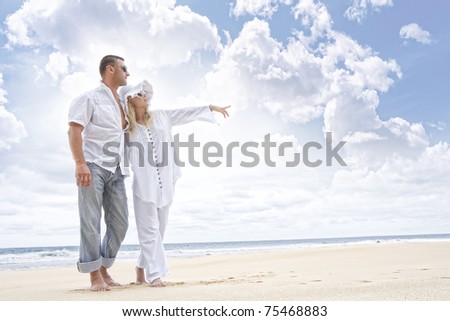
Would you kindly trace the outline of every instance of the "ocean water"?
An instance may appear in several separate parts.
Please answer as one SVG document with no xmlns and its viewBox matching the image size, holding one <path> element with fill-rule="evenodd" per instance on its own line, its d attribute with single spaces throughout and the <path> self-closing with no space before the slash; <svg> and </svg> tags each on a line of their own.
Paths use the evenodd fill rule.
<svg viewBox="0 0 450 321">
<path fill-rule="evenodd" d="M 450 241 L 450 234 L 433 234 L 431 235 L 374 236 L 368 237 L 360 237 L 338 238 L 281 240 L 229 242 L 182 243 L 171 243 L 165 245 L 166 253 L 168 257 L 191 257 L 212 255 L 275 251 L 299 248 L 304 248 L 330 246 L 340 246 L 362 244 L 393 243 L 416 242 L 427 242 Z M 75 266 L 78 259 L 78 246 L 62 246 L 58 247 L 4 248 L 0 250 L 0 271 L 5 270 L 21 270 L 42 268 Z M 136 260 L 139 254 L 139 245 L 122 245 L 117 261 Z"/>
</svg>

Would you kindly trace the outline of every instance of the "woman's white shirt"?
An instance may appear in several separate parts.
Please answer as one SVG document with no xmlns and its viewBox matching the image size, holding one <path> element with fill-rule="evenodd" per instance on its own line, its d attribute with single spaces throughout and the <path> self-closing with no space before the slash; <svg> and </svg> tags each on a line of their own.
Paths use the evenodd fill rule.
<svg viewBox="0 0 450 321">
<path fill-rule="evenodd" d="M 193 107 L 170 110 L 156 110 L 152 111 L 152 123 L 148 128 L 142 125 L 138 124 L 136 131 L 132 134 L 127 133 L 126 143 L 127 151 L 133 173 L 133 193 L 145 202 L 152 202 L 159 208 L 169 205 L 172 201 L 174 193 L 174 187 L 177 180 L 181 175 L 181 171 L 175 160 L 172 132 L 172 126 L 185 124 L 196 120 L 217 123 L 209 107 Z"/>
</svg>

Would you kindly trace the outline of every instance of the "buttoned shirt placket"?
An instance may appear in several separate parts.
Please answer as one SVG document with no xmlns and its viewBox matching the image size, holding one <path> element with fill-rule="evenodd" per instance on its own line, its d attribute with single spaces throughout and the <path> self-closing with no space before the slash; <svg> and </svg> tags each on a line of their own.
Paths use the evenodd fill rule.
<svg viewBox="0 0 450 321">
<path fill-rule="evenodd" d="M 153 159 L 155 164 L 158 177 L 158 181 L 160 189 L 161 193 L 163 188 L 162 184 L 160 170 L 160 163 L 158 163 L 158 159 L 155 146 L 155 142 L 153 141 L 153 137 L 150 129 L 147 129 L 148 134 L 149 136 L 150 142 L 152 146 L 152 151 Z"/>
</svg>

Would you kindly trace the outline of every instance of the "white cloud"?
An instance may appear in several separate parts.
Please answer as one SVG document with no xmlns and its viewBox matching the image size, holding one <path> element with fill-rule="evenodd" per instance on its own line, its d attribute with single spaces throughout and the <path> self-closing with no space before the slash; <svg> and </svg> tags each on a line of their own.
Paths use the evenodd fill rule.
<svg viewBox="0 0 450 321">
<path fill-rule="evenodd" d="M 62 54 L 59 52 L 54 52 L 49 55 L 49 57 L 48 62 L 45 67 L 45 69 L 55 81 L 56 80 L 60 77 L 63 76 L 68 73 L 69 61 L 67 55 Z"/>
<path fill-rule="evenodd" d="M 432 42 L 431 35 L 428 31 L 424 30 L 416 23 L 411 23 L 401 27 L 399 34 L 402 39 L 412 39 L 418 42 L 425 44 L 429 44 Z"/>
<path fill-rule="evenodd" d="M 5 90 L 2 88 L 1 87 L 2 83 L 3 85 L 3 75 L 4 74 L 0 73 L 0 104 L 3 105 L 7 103 L 6 94 L 7 94 Z"/>
<path fill-rule="evenodd" d="M 388 120 L 380 122 L 380 127 L 368 132 L 362 133 L 354 132 L 347 135 L 348 145 L 345 151 L 344 158 L 353 169 L 362 168 L 368 168 L 375 169 L 380 168 L 384 164 L 395 159 L 403 159 L 404 161 L 417 160 L 419 156 L 429 145 L 429 139 L 421 123 L 410 123 L 400 118 L 392 118 Z"/>
<path fill-rule="evenodd" d="M 351 144 L 356 144 L 368 142 L 372 141 L 385 140 L 387 139 L 373 132 L 351 132 L 353 133 L 349 134 L 343 138 L 343 140 Z"/>
<path fill-rule="evenodd" d="M 302 0 L 293 9 L 294 16 L 303 22 L 304 30 L 294 32 L 294 37 L 285 45 L 271 37 L 269 24 L 265 21 L 256 18 L 246 23 L 237 38 L 224 48 L 217 65 L 206 75 L 207 85 L 205 96 L 221 98 L 225 95 L 238 108 L 255 107 L 263 107 L 288 122 L 305 123 L 324 116 L 325 131 L 333 131 L 339 139 L 352 132 L 362 132 L 381 127 L 381 123 L 375 111 L 379 102 L 378 92 L 386 92 L 394 82 L 394 77 L 401 77 L 401 69 L 394 60 L 383 60 L 368 47 L 363 47 L 350 37 L 333 30 L 331 17 L 323 4 L 309 0 Z"/>
<path fill-rule="evenodd" d="M 7 247 L 37 245 L 29 240 L 34 240 L 41 244 L 56 245 L 64 245 L 68 242 L 76 244 L 78 229 L 78 218 L 76 210 L 76 187 L 73 182 L 60 182 L 45 171 L 45 166 L 40 166 L 38 171 L 17 165 L 2 168 L 0 172 L 0 201 L 2 205 L 0 212 L 0 239 L 3 245 Z M 17 235 L 22 236 L 17 239 Z M 46 241 L 47 237 L 51 241 Z"/>
<path fill-rule="evenodd" d="M 436 122 L 438 123 L 433 123 L 427 122 L 426 124 L 433 128 L 437 129 L 437 130 L 441 131 L 445 130 L 447 126 L 445 122 L 441 121 Z"/>
<path fill-rule="evenodd" d="M 218 63 L 213 70 L 206 75 L 207 85 L 206 96 L 223 101 L 225 94 L 229 101 L 239 108 L 254 107 L 265 107 L 274 114 L 279 115 L 284 119 L 300 123 L 304 123 L 321 116 L 323 108 L 323 93 L 320 89 L 324 84 L 320 62 L 299 42 L 292 42 L 286 47 L 271 37 L 268 23 L 257 18 L 246 23 L 238 37 L 228 46 L 224 49 Z"/>
<path fill-rule="evenodd" d="M 0 87 L 0 146 L 0 150 L 5 149 L 11 149 L 11 144 L 20 142 L 22 138 L 27 137 L 27 132 L 24 125 L 21 121 L 17 119 L 15 115 L 6 109 L 5 105 L 7 102 L 6 95 L 6 91 Z M 0 86 L 3 84 L 3 76 L 0 72 Z"/>
<path fill-rule="evenodd" d="M 389 6 L 393 6 L 393 0 L 354 0 L 352 5 L 346 10 L 344 15 L 350 20 L 355 20 L 360 23 L 366 16 L 370 7 L 371 9 L 378 10 L 382 7 Z"/>
<path fill-rule="evenodd" d="M 36 31 L 40 30 L 45 28 L 45 22 L 48 22 L 48 18 L 54 14 L 63 3 L 61 0 L 50 0 L 45 2 L 39 1 L 25 1 L 18 11 L 8 16 L 5 21 L 7 28 L 6 34 L 8 38 L 10 46 L 15 45 L 24 45 L 26 46 L 36 44 L 35 40 L 31 36 L 34 30 L 30 29 L 30 25 L 35 24 L 36 26 Z"/>
<path fill-rule="evenodd" d="M 335 176 L 330 189 L 334 198 L 339 201 L 341 195 L 350 195 L 355 201 L 348 204 L 340 204 L 350 209 L 350 205 L 356 205 L 354 210 L 369 211 L 376 215 L 376 212 L 385 212 L 386 217 L 392 219 L 396 217 L 393 213 L 403 212 L 397 217 L 421 217 L 426 221 L 444 217 L 449 214 L 448 207 L 449 203 L 448 198 L 449 192 L 446 187 L 449 183 L 450 173 L 447 165 L 450 158 L 450 147 L 445 143 L 439 143 L 433 146 L 428 146 L 420 153 L 416 159 L 406 159 L 401 156 L 389 159 L 376 169 L 348 170 L 341 170 Z M 428 205 L 433 202 L 433 207 Z"/>
<path fill-rule="evenodd" d="M 61 89 L 68 97 L 73 97 L 74 93 L 82 93 L 87 91 L 95 87 L 99 83 L 87 74 L 83 72 L 75 72 L 66 76 L 61 82 Z"/>
<path fill-rule="evenodd" d="M 300 0 L 292 9 L 295 19 L 300 19 L 304 28 L 310 33 L 310 36 L 305 36 L 302 30 L 297 35 L 302 43 L 307 43 L 307 44 L 316 42 L 320 37 L 326 37 L 331 30 L 333 22 L 325 5 L 319 1 L 311 0 Z"/>
<path fill-rule="evenodd" d="M 279 4 L 290 5 L 292 2 L 292 0 L 237 0 L 231 10 L 232 14 L 238 17 L 247 14 L 255 16 L 259 16 L 269 18 L 277 11 Z"/>
<path fill-rule="evenodd" d="M 0 105 L 0 150 L 5 149 L 11 149 L 11 144 L 20 142 L 22 138 L 26 137 L 27 133 L 24 125 L 21 121 L 17 119 L 13 113 L 7 111 L 5 107 Z"/>
<path fill-rule="evenodd" d="M 151 68 L 155 69 L 164 66 L 172 66 L 189 61 L 195 51 L 202 50 L 216 50 L 220 44 L 216 27 L 212 25 L 208 18 L 193 12 L 186 6 L 176 6 L 174 1 L 156 1 L 126 0 L 115 2 L 105 0 L 99 1 L 82 2 L 74 0 L 66 1 L 56 0 L 43 2 L 38 0 L 27 0 L 19 10 L 9 16 L 6 20 L 8 42 L 9 46 L 43 46 L 48 45 L 58 51 L 60 56 L 67 56 L 72 63 L 84 65 L 97 65 L 100 58 L 106 54 L 113 53 L 124 56 L 128 60 L 132 61 L 141 68 Z"/>
</svg>

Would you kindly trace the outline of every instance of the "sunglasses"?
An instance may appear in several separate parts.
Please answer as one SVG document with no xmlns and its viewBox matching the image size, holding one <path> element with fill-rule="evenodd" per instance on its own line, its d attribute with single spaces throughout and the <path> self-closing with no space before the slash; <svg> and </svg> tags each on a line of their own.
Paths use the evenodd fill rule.
<svg viewBox="0 0 450 321">
<path fill-rule="evenodd" d="M 124 71 L 122 72 L 127 73 L 128 72 L 128 68 L 125 66 L 120 66 L 120 68 Z M 117 66 L 113 64 L 109 65 L 114 68 Z"/>
<path fill-rule="evenodd" d="M 136 93 L 135 96 L 146 99 L 148 97 L 146 93 L 144 92 L 146 91 L 140 91 Z"/>
</svg>

